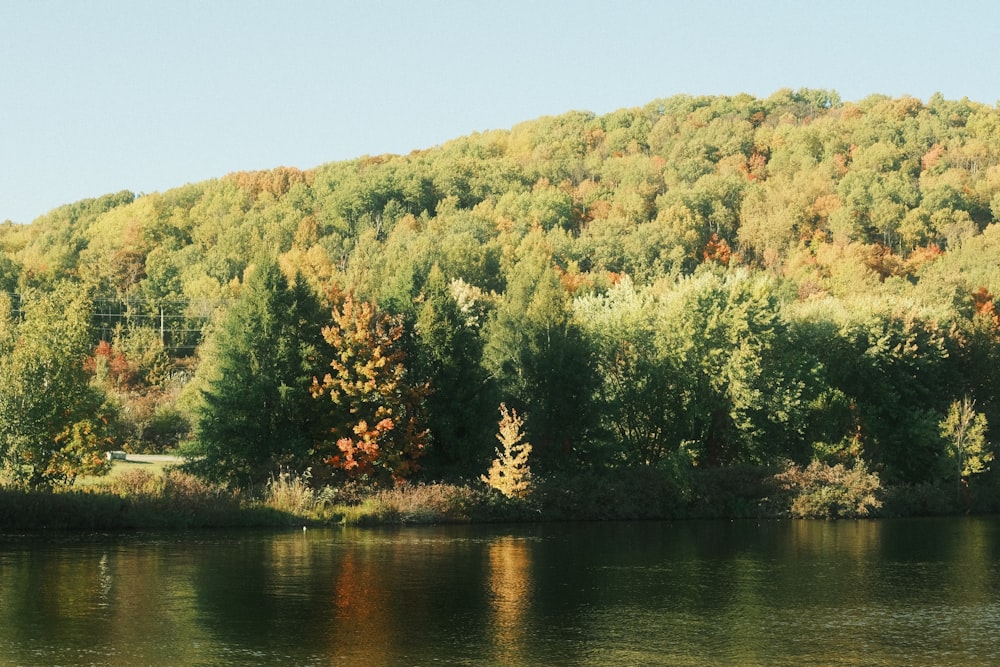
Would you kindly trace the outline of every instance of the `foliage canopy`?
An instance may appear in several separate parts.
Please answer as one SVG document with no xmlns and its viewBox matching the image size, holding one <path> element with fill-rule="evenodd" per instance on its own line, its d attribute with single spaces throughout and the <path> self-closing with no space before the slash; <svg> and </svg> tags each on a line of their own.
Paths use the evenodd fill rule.
<svg viewBox="0 0 1000 667">
<path fill-rule="evenodd" d="M 995 374 L 1000 355 L 1000 322 L 992 296 L 1000 291 L 1000 110 L 964 100 L 873 97 L 852 103 L 827 90 L 781 90 L 770 96 L 677 96 L 604 115 L 575 112 L 465 137 L 404 156 L 369 156 L 303 171 L 291 168 L 233 174 L 161 193 L 110 195 L 62 207 L 26 226 L 0 227 L 0 286 L 14 295 L 2 316 L 0 416 L 7 469 L 39 480 L 71 477 L 95 463 L 92 454 L 116 443 L 116 423 L 170 408 L 177 424 L 190 423 L 202 474 L 237 485 L 257 484 L 282 466 L 312 467 L 315 481 L 344 472 L 378 478 L 479 476 L 493 455 L 490 412 L 501 402 L 532 418 L 524 427 L 537 473 L 635 468 L 658 470 L 680 485 L 698 468 L 791 461 L 805 472 L 814 460 L 833 470 L 870 470 L 882 483 L 935 484 L 955 476 L 946 442 L 957 442 L 952 406 L 968 397 L 977 407 L 970 428 L 988 443 L 1000 418 Z M 80 364 L 105 339 L 101 354 L 135 373 L 115 390 Z M 122 305 L 93 326 L 89 310 L 111 302 Z M 146 354 L 132 342 L 157 341 L 161 354 Z"/>
</svg>

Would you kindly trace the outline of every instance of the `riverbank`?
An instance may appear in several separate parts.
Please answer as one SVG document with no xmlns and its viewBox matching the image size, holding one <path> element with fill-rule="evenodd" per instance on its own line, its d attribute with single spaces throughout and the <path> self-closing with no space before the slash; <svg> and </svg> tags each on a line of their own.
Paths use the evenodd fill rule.
<svg viewBox="0 0 1000 667">
<path fill-rule="evenodd" d="M 79 487 L 48 492 L 0 488 L 0 531 L 184 529 L 220 527 L 274 527 L 294 525 L 379 525 L 588 520 L 742 518 L 873 518 L 889 516 L 917 516 L 997 512 L 1000 506 L 994 485 L 964 486 L 957 490 L 928 485 L 883 488 L 877 485 L 877 477 L 863 470 L 782 468 L 777 470 L 743 466 L 694 471 L 680 484 L 657 469 L 638 469 L 540 478 L 526 498 L 507 498 L 478 482 L 409 484 L 387 489 L 367 489 L 356 486 L 313 489 L 305 478 L 283 473 L 258 493 L 236 492 L 204 482 L 165 462 L 119 462 L 108 477 L 84 480 Z"/>
</svg>

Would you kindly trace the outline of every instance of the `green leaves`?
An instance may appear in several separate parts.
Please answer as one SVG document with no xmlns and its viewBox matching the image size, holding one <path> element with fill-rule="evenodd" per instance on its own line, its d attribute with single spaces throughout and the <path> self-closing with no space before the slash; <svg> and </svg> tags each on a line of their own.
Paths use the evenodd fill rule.
<svg viewBox="0 0 1000 667">
<path fill-rule="evenodd" d="M 582 297 L 575 302 L 575 312 L 594 350 L 602 382 L 601 394 L 603 423 L 614 442 L 620 443 L 622 460 L 632 464 L 656 465 L 665 462 L 686 466 L 696 460 L 709 466 L 740 461 L 765 463 L 790 452 L 804 421 L 804 369 L 792 363 L 782 345 L 784 330 L 769 280 L 742 272 L 724 274 L 702 271 L 698 275 L 642 291 L 624 280 L 602 297 Z"/>
<path fill-rule="evenodd" d="M 106 465 L 104 454 L 111 446 L 109 423 L 114 415 L 105 404 L 103 394 L 91 385 L 83 364 L 89 349 L 90 300 L 86 290 L 79 286 L 63 283 L 50 293 L 31 293 L 23 299 L 23 320 L 19 322 L 6 321 L 5 349 L 0 359 L 0 448 L 7 474 L 13 479 L 33 487 L 44 487 L 72 482 L 78 475 L 102 471 Z"/>
<path fill-rule="evenodd" d="M 569 299 L 552 264 L 550 250 L 539 230 L 527 237 L 518 250 L 518 256 L 508 272 L 507 288 L 487 326 L 484 365 L 497 380 L 502 391 L 533 417 L 529 435 L 534 444 L 539 459 L 579 447 L 590 424 L 589 400 L 592 395 L 595 381 L 589 350 L 571 313 Z"/>
<path fill-rule="evenodd" d="M 984 415 L 975 411 L 975 401 L 967 395 L 960 400 L 955 401 L 950 405 L 946 418 L 940 422 L 940 433 L 945 442 L 945 450 L 948 458 L 952 460 L 957 478 L 961 479 L 988 470 L 988 464 L 993 460 L 994 455 L 986 438 L 987 422 Z"/>
<path fill-rule="evenodd" d="M 324 432 L 322 412 L 309 395 L 309 386 L 321 367 L 317 359 L 320 342 L 319 302 L 300 277 L 290 284 L 273 259 L 262 256 L 250 272 L 238 301 L 230 307 L 207 347 L 195 382 L 201 387 L 191 468 L 209 479 L 243 487 L 262 483 L 281 466 L 306 467 L 311 448 Z"/>
</svg>

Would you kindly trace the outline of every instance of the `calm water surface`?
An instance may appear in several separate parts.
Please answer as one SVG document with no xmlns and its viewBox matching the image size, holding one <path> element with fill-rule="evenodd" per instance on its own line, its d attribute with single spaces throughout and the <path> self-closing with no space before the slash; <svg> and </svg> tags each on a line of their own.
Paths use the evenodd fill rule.
<svg viewBox="0 0 1000 667">
<path fill-rule="evenodd" d="M 867 522 L 705 522 L 423 527 L 419 528 L 150 534 L 122 536 L 0 536 L 0 665 L 806 665 L 1000 665 L 1000 568 L 1000 519 L 974 518 Z"/>
</svg>

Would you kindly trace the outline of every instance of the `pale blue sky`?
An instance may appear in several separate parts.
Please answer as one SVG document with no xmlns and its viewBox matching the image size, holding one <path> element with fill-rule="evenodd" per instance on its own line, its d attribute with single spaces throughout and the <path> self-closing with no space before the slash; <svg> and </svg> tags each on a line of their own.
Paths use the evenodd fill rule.
<svg viewBox="0 0 1000 667">
<path fill-rule="evenodd" d="M 522 121 L 577 109 L 605 113 L 680 93 L 769 95 L 782 87 L 832 88 L 848 101 L 873 94 L 962 97 L 992 105 L 1000 99 L 1000 2 L 873 0 L 758 2 L 618 0 L 387 1 L 121 0 L 0 0 L 0 220 L 27 222 L 59 205 L 124 189 L 147 194 L 237 171 L 288 165 L 304 168 L 366 154 L 407 153 L 477 131 L 510 127 Z"/>
</svg>

